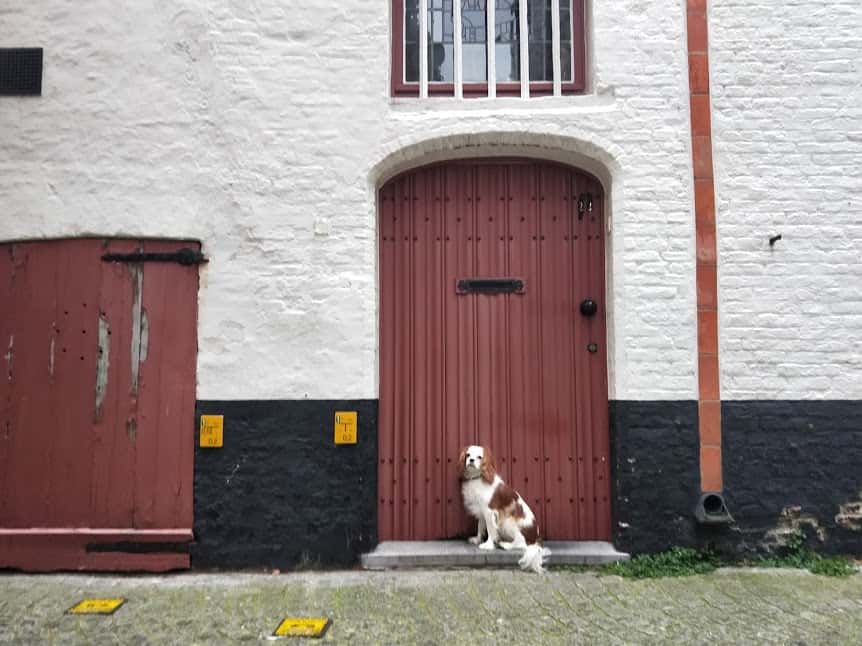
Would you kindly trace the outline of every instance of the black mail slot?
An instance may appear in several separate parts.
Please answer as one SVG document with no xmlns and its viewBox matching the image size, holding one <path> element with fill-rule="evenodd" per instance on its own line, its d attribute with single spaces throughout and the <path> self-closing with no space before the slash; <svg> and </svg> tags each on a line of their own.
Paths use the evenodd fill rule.
<svg viewBox="0 0 862 646">
<path fill-rule="evenodd" d="M 516 278 L 465 278 L 457 281 L 456 290 L 458 294 L 466 294 L 475 293 L 492 294 L 515 293 L 520 294 L 524 293 L 524 280 Z"/>
</svg>

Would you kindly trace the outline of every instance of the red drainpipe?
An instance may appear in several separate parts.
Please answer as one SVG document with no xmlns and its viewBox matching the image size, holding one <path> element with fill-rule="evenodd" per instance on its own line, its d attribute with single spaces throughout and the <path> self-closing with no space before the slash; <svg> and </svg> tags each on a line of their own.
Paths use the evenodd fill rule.
<svg viewBox="0 0 862 646">
<path fill-rule="evenodd" d="M 702 492 L 721 492 L 723 487 L 722 471 L 721 414 L 719 379 L 717 291 L 717 264 L 715 198 L 713 171 L 709 83 L 707 0 L 687 0 L 687 25 L 692 144 L 696 229 L 696 271 L 698 344 L 700 472 Z"/>
</svg>

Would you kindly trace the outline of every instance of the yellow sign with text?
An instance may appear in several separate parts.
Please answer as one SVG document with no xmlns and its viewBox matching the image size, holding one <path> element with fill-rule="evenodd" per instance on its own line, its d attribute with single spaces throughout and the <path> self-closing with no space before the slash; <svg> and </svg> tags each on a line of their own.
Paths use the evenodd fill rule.
<svg viewBox="0 0 862 646">
<path fill-rule="evenodd" d="M 342 411 L 335 413 L 334 436 L 334 440 L 335 444 L 357 444 L 357 411 Z"/>
<path fill-rule="evenodd" d="M 223 415 L 201 415 L 200 420 L 200 434 L 199 444 L 201 448 L 219 448 L 223 446 Z"/>
<path fill-rule="evenodd" d="M 84 599 L 68 610 L 67 613 L 72 614 L 100 614 L 105 615 L 112 614 L 127 600 L 124 598 L 104 598 L 100 599 Z"/>
<path fill-rule="evenodd" d="M 273 635 L 279 637 L 295 636 L 308 637 L 321 637 L 329 626 L 330 620 L 326 618 L 285 618 L 276 629 Z"/>
</svg>

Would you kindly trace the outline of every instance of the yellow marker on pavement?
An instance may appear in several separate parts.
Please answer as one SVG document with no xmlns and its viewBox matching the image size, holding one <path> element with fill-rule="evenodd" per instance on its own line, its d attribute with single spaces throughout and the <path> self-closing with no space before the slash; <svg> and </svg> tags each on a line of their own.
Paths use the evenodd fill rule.
<svg viewBox="0 0 862 646">
<path fill-rule="evenodd" d="M 66 614 L 75 614 L 79 615 L 86 614 L 92 614 L 107 615 L 112 614 L 121 606 L 125 603 L 126 598 L 101 598 L 97 599 L 85 599 L 81 601 L 68 610 Z"/>
<path fill-rule="evenodd" d="M 284 618 L 272 635 L 279 637 L 296 636 L 319 638 L 323 636 L 330 624 L 330 620 L 326 618 Z"/>
</svg>

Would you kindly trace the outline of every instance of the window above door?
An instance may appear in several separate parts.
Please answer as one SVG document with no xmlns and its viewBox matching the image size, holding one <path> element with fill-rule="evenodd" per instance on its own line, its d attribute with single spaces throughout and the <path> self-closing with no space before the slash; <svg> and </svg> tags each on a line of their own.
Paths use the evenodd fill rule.
<svg viewBox="0 0 862 646">
<path fill-rule="evenodd" d="M 392 0 L 392 96 L 453 96 L 457 97 L 542 96 L 579 93 L 585 89 L 584 0 Z M 489 47 L 488 33 L 493 34 L 493 47 Z"/>
</svg>

